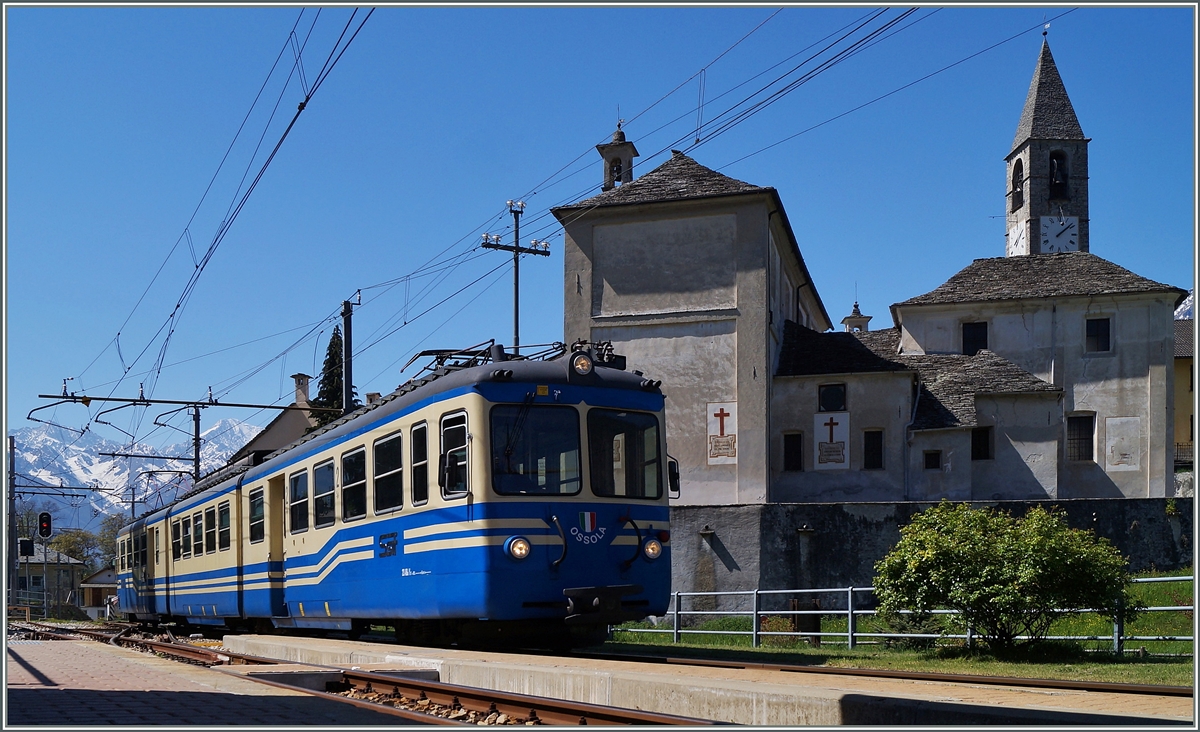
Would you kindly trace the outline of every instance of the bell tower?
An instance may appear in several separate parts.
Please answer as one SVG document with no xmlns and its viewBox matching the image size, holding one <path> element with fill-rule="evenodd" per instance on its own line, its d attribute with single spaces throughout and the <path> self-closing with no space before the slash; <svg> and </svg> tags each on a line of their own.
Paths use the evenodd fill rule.
<svg viewBox="0 0 1200 732">
<path fill-rule="evenodd" d="M 1050 51 L 1048 43 L 1044 40 L 1015 136 L 1012 150 L 1006 158 L 1006 256 L 1089 250 L 1088 183 L 1087 146 L 1090 141 L 1084 135 Z"/>
<path fill-rule="evenodd" d="M 625 134 L 621 128 L 622 122 L 618 122 L 616 130 L 613 135 L 611 143 L 605 143 L 595 146 L 603 159 L 604 167 L 604 175 L 602 187 L 602 191 L 608 191 L 619 185 L 632 181 L 633 158 L 640 156 L 633 142 L 626 141 Z"/>
</svg>

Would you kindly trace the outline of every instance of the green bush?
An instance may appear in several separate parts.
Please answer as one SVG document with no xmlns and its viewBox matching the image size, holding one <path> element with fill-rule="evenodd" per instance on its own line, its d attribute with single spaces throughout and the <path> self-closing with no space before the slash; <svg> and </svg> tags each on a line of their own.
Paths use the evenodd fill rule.
<svg viewBox="0 0 1200 732">
<path fill-rule="evenodd" d="M 952 616 L 960 629 L 967 624 L 992 651 L 1004 651 L 1043 640 L 1054 621 L 1088 607 L 1108 619 L 1122 615 L 1129 623 L 1143 606 L 1131 592 L 1125 558 L 1106 540 L 1091 532 L 1068 528 L 1061 512 L 1035 507 L 1019 520 L 1006 513 L 944 502 L 919 514 L 901 530 L 901 540 L 876 566 L 875 588 L 879 603 L 878 611 L 886 622 L 922 623 L 931 618 L 931 609 L 956 609 L 961 615 Z M 916 615 L 901 622 L 901 610 L 912 610 Z"/>
</svg>

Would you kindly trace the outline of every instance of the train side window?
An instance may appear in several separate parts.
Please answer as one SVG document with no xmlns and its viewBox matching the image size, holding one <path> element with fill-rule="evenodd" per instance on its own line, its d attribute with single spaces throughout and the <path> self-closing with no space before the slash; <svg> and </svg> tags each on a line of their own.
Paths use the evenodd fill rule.
<svg viewBox="0 0 1200 732">
<path fill-rule="evenodd" d="M 439 470 L 438 481 L 442 489 L 442 495 L 446 498 L 460 497 L 469 492 L 467 437 L 467 418 L 464 412 L 442 417 L 441 423 L 441 456 L 439 460 Z"/>
<path fill-rule="evenodd" d="M 141 534 L 140 541 L 141 546 L 139 558 L 140 560 L 141 566 L 146 566 L 148 557 L 148 538 L 146 534 Z"/>
<path fill-rule="evenodd" d="M 290 533 L 298 533 L 308 530 L 308 475 L 306 471 L 301 471 L 290 476 L 290 498 L 289 527 Z"/>
<path fill-rule="evenodd" d="M 183 517 L 181 520 L 181 543 L 182 551 L 181 558 L 190 558 L 192 550 L 192 541 L 191 536 L 192 526 L 190 517 Z"/>
<path fill-rule="evenodd" d="M 428 500 L 428 479 L 427 426 L 424 422 L 413 426 L 411 431 L 412 489 L 412 502 L 413 506 L 425 504 Z"/>
<path fill-rule="evenodd" d="M 160 561 L 160 539 L 161 529 L 155 529 L 153 533 L 154 537 L 154 561 L 155 565 L 158 565 Z"/>
<path fill-rule="evenodd" d="M 335 494 L 334 465 L 333 461 L 329 461 L 313 468 L 314 529 L 332 525 L 335 521 L 336 516 L 335 507 Z"/>
<path fill-rule="evenodd" d="M 205 510 L 205 554 L 217 551 L 217 540 L 216 509 L 211 507 Z"/>
<path fill-rule="evenodd" d="M 374 442 L 374 478 L 373 482 L 374 494 L 374 511 L 380 513 L 401 508 L 403 503 L 402 436 L 399 432 Z"/>
<path fill-rule="evenodd" d="M 193 556 L 201 556 L 204 550 L 203 519 L 203 515 L 200 511 L 193 514 L 193 535 L 194 541 Z"/>
<path fill-rule="evenodd" d="M 366 515 L 366 450 L 361 448 L 342 456 L 342 517 L 343 521 L 361 518 Z"/>
<path fill-rule="evenodd" d="M 176 561 L 180 559 L 182 555 L 181 537 L 180 530 L 180 522 L 177 518 L 171 525 L 172 551 L 172 559 Z"/>
<path fill-rule="evenodd" d="M 218 549 L 221 551 L 228 550 L 231 544 L 230 539 L 230 503 L 226 501 L 218 505 L 217 512 L 218 519 L 217 523 L 218 529 Z M 156 555 L 157 553 L 157 535 L 156 537 Z"/>
<path fill-rule="evenodd" d="M 263 541 L 265 536 L 264 492 L 262 488 L 253 490 L 249 494 L 248 529 L 249 538 L 251 543 L 257 543 Z"/>
</svg>

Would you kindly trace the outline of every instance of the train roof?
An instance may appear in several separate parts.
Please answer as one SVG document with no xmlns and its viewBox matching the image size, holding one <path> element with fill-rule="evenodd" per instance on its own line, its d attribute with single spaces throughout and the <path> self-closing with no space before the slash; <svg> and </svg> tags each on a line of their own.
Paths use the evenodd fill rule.
<svg viewBox="0 0 1200 732">
<path fill-rule="evenodd" d="M 380 419 L 444 392 L 487 382 L 535 382 L 539 384 L 569 384 L 658 393 L 662 382 L 647 378 L 639 371 L 626 372 L 625 357 L 614 353 L 611 343 L 590 343 L 579 340 L 569 348 L 563 343 L 552 344 L 549 349 L 526 356 L 514 356 L 492 342 L 460 350 L 432 350 L 419 353 L 409 364 L 424 356 L 433 359 L 421 372 L 378 401 L 363 406 L 275 451 L 256 461 L 251 457 L 241 463 L 225 466 L 199 480 L 195 488 L 166 506 L 139 516 L 131 525 L 214 487 L 238 477 L 254 468 L 276 460 L 305 445 L 318 446 L 359 428 L 361 418 L 368 415 Z M 582 377 L 573 375 L 570 364 L 581 353 L 587 355 L 593 365 L 590 373 Z"/>
</svg>

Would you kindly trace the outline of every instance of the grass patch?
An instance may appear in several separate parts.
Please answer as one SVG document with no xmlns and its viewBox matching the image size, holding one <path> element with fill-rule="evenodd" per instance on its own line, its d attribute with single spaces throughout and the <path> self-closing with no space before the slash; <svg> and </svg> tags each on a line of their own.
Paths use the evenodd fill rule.
<svg viewBox="0 0 1200 732">
<path fill-rule="evenodd" d="M 1049 633 L 1053 636 L 1092 636 L 1093 641 L 1047 641 L 1005 656 L 989 653 L 982 646 L 969 650 L 961 639 L 937 639 L 935 645 L 916 642 L 887 642 L 878 638 L 858 638 L 858 647 L 849 650 L 846 641 L 847 617 L 834 610 L 821 617 L 820 632 L 840 634 L 822 636 L 819 648 L 800 637 L 769 634 L 773 631 L 791 631 L 790 617 L 764 615 L 759 648 L 752 648 L 751 616 L 711 616 L 682 634 L 680 644 L 674 644 L 670 619 L 656 627 L 647 622 L 628 623 L 614 629 L 613 640 L 603 646 L 606 651 L 632 653 L 669 650 L 671 656 L 700 656 L 806 665 L 1088 681 L 1192 686 L 1194 677 L 1194 643 L 1181 641 L 1125 640 L 1126 653 L 1120 656 L 1112 653 L 1112 621 L 1089 613 L 1058 620 Z M 1193 635 L 1193 611 L 1147 612 L 1125 628 L 1125 636 L 1159 637 Z M 1192 606 L 1193 582 L 1135 583 L 1133 592 L 1149 607 Z M 856 633 L 887 632 L 891 630 L 873 615 L 864 615 L 856 620 Z M 1190 569 L 1171 572 L 1143 573 L 1139 577 L 1190 575 Z M 907 632 L 929 632 L 931 628 L 912 628 Z M 637 628 L 662 632 L 628 632 Z"/>
</svg>

